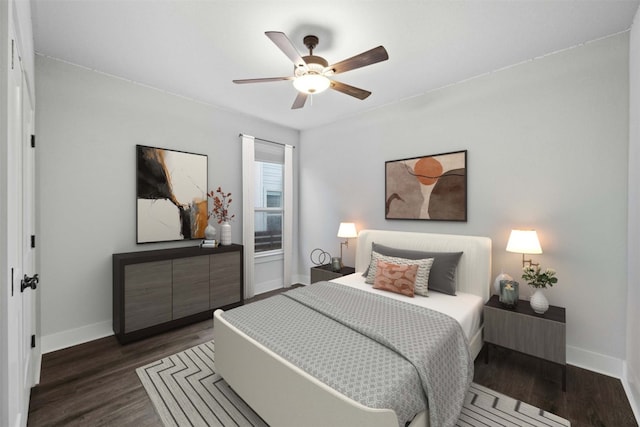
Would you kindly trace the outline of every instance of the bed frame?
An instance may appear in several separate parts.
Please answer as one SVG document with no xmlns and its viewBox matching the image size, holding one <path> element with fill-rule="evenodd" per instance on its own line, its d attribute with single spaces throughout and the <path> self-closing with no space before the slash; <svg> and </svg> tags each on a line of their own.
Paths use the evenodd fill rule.
<svg viewBox="0 0 640 427">
<path fill-rule="evenodd" d="M 323 427 L 328 426 L 398 427 L 396 413 L 390 409 L 376 409 L 367 407 L 339 393 L 254 340 L 227 322 L 222 316 L 223 310 L 216 310 L 214 316 L 215 369 L 244 401 L 272 427 L 293 426 Z M 491 239 L 484 237 L 371 230 L 363 230 L 359 233 L 356 257 L 356 272 L 363 272 L 370 262 L 372 242 L 398 248 L 445 252 L 464 251 L 457 269 L 457 290 L 480 295 L 486 302 L 490 296 L 491 268 Z M 472 357 L 476 357 L 482 346 L 482 328 L 472 339 L 470 345 Z M 425 411 L 415 417 L 410 426 L 429 426 L 429 414 Z"/>
</svg>

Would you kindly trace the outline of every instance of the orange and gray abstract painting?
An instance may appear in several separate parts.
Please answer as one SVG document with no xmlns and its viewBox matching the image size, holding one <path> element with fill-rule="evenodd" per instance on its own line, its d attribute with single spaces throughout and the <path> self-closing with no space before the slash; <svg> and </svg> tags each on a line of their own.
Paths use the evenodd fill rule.
<svg viewBox="0 0 640 427">
<path fill-rule="evenodd" d="M 466 150 L 457 152 L 391 161 L 387 161 L 385 165 L 386 190 L 385 201 L 385 219 L 414 219 L 460 221 L 467 221 L 467 190 L 466 167 Z"/>
</svg>

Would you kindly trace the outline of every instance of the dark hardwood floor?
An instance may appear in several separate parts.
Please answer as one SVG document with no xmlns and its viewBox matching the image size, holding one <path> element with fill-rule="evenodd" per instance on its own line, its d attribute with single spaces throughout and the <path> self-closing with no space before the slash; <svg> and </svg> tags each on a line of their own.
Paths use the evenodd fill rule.
<svg viewBox="0 0 640 427">
<path fill-rule="evenodd" d="M 491 346 L 489 365 L 485 364 L 482 352 L 476 359 L 475 364 L 474 381 L 489 388 L 570 420 L 573 427 L 583 426 L 604 427 L 623 427 L 638 426 L 620 380 L 570 365 L 567 368 L 567 392 L 562 392 L 562 374 L 560 366 L 522 354 Z"/>
<path fill-rule="evenodd" d="M 161 426 L 161 422 L 135 372 L 138 367 L 212 339 L 213 335 L 212 321 L 204 321 L 121 347 L 113 336 L 43 355 L 40 384 L 32 390 L 28 426 Z M 638 426 L 619 380 L 572 366 L 568 367 L 567 392 L 562 393 L 560 367 L 505 350 L 492 348 L 490 363 L 485 365 L 483 356 L 475 361 L 475 381 L 492 389 L 534 405 L 570 420 L 573 427 L 586 426 L 606 427 Z M 273 293 L 259 295 L 254 300 L 266 298 Z"/>
</svg>

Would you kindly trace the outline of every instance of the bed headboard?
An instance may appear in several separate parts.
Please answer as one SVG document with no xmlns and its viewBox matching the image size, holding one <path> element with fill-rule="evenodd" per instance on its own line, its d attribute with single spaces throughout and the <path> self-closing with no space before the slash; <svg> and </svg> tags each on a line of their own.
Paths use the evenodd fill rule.
<svg viewBox="0 0 640 427">
<path fill-rule="evenodd" d="M 364 272 L 370 263 L 372 243 L 376 243 L 391 247 L 414 250 L 445 252 L 463 252 L 456 272 L 457 290 L 478 295 L 486 301 L 490 298 L 491 292 L 490 286 L 491 282 L 491 240 L 486 237 L 409 232 L 378 230 L 361 230 L 358 236 L 358 243 L 356 253 L 356 272 Z"/>
</svg>

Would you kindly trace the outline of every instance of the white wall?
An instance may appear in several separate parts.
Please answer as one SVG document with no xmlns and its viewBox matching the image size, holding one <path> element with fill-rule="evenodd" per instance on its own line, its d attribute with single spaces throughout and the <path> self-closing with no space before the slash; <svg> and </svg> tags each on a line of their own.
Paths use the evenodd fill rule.
<svg viewBox="0 0 640 427">
<path fill-rule="evenodd" d="M 43 352 L 111 334 L 112 304 L 111 257 L 113 253 L 192 245 L 196 242 L 176 242 L 157 244 L 137 245 L 135 233 L 135 144 L 141 144 L 209 155 L 209 188 L 213 189 L 220 185 L 225 191 L 237 194 L 232 209 L 241 219 L 241 148 L 239 132 L 294 145 L 298 142 L 299 132 L 239 114 L 226 111 L 62 62 L 39 56 L 36 60 L 36 80 L 38 95 L 37 120 L 40 229 L 41 280 Z M 232 222 L 233 242 L 242 243 L 241 220 Z"/>
<path fill-rule="evenodd" d="M 300 166 L 301 270 L 308 274 L 308 254 L 318 246 L 336 255 L 339 251 L 338 226 L 340 221 L 355 221 L 358 227 L 490 236 L 493 241 L 493 274 L 502 270 L 519 279 L 522 256 L 504 251 L 511 228 L 528 227 L 537 228 L 544 254 L 533 257 L 544 266 L 558 270 L 559 284 L 545 292 L 551 304 L 567 307 L 568 362 L 620 376 L 625 355 L 627 280 L 626 240 L 627 235 L 628 71 L 628 32 L 508 68 L 323 127 L 301 132 Z M 468 219 L 467 223 L 384 220 L 384 161 L 454 151 L 468 149 Z M 353 266 L 354 240 L 345 261 Z M 525 285 L 522 293 L 527 299 L 531 292 Z"/>
<path fill-rule="evenodd" d="M 23 71 L 26 75 L 27 84 L 32 99 L 35 99 L 34 80 L 35 73 L 34 68 L 34 60 L 35 56 L 31 12 L 31 4 L 29 0 L 16 0 L 12 1 L 13 7 L 12 13 L 14 17 L 14 22 L 16 34 L 16 42 L 19 47 L 21 58 L 20 58 Z"/>
<path fill-rule="evenodd" d="M 637 267 L 640 256 L 640 123 L 639 117 L 640 113 L 640 9 L 636 14 L 630 36 L 630 111 L 629 156 L 629 213 L 628 234 L 629 238 L 628 251 L 628 285 L 626 371 L 625 386 L 637 419 L 640 419 L 640 280 L 637 273 Z"/>
<path fill-rule="evenodd" d="M 277 254 L 265 256 L 261 254 L 255 257 L 254 270 L 255 281 L 254 288 L 254 292 L 256 295 L 285 287 L 284 286 L 284 276 L 283 274 L 284 254 Z"/>
</svg>

